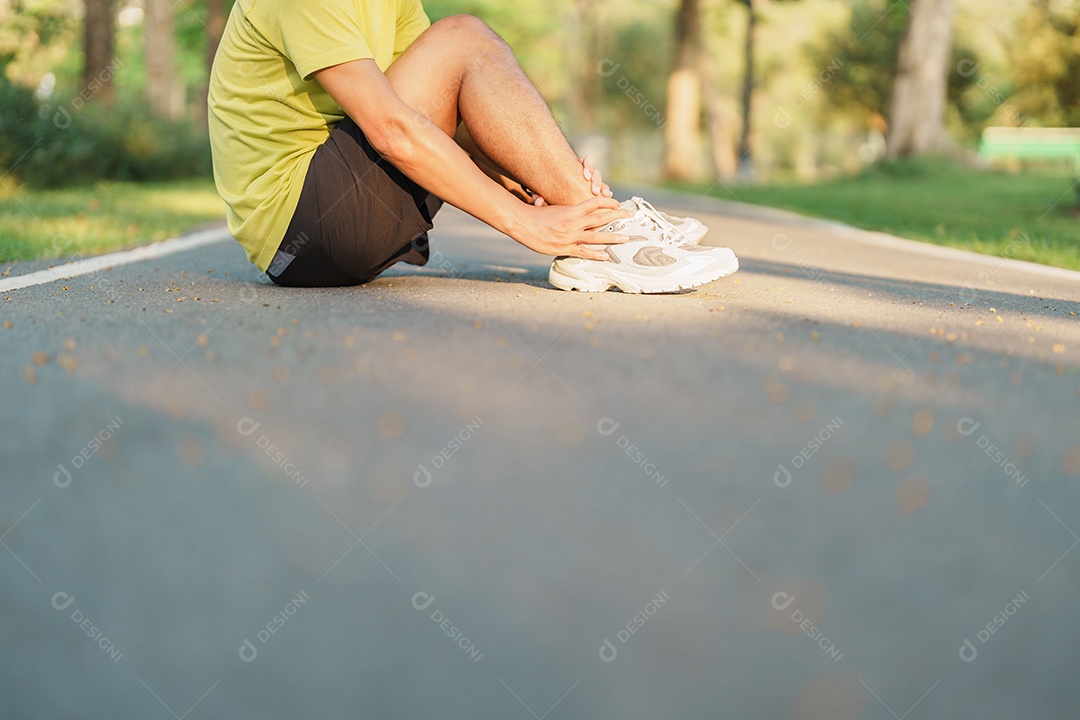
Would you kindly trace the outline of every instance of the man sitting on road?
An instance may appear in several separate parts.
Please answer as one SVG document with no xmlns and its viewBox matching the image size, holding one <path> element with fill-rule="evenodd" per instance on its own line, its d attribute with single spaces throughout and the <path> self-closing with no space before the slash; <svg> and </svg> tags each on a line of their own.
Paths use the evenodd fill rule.
<svg viewBox="0 0 1080 720">
<path fill-rule="evenodd" d="M 578 161 L 539 93 L 521 69 L 509 47 L 483 22 L 471 16 L 452 16 L 431 24 L 418 0 L 236 0 L 212 69 L 209 103 L 210 133 L 217 187 L 226 202 L 230 229 L 254 263 L 279 285 L 302 287 L 355 285 L 371 279 L 398 261 L 422 265 L 428 259 L 427 232 L 442 201 L 451 203 L 535 251 L 556 257 L 549 277 L 556 287 L 586 291 L 669 292 L 702 285 L 734 272 L 739 264 L 730 249 L 698 246 L 706 228 L 695 219 L 667 217 L 639 198 L 618 204 L 589 159 Z"/>
</svg>

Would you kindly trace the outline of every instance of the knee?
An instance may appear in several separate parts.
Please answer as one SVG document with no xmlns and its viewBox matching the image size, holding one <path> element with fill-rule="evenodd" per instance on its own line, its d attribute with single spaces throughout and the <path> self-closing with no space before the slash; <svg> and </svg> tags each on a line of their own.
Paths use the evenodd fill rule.
<svg viewBox="0 0 1080 720">
<path fill-rule="evenodd" d="M 485 46 L 497 46 L 503 48 L 507 47 L 501 38 L 482 20 L 472 15 L 460 14 L 446 17 L 439 20 L 432 24 L 431 30 L 445 35 L 450 39 L 472 49 L 479 49 Z"/>
</svg>

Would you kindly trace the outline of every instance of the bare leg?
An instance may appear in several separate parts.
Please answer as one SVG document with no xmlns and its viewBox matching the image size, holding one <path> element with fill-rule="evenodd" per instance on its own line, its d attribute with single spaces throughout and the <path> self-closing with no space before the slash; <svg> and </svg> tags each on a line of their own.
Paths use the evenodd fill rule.
<svg viewBox="0 0 1080 720">
<path fill-rule="evenodd" d="M 521 181 L 510 176 L 508 172 L 493 161 L 478 147 L 463 123 L 459 125 L 454 139 L 471 158 L 478 167 L 493 180 L 524 202 L 532 203 L 534 198 L 527 193 Z"/>
<path fill-rule="evenodd" d="M 450 136 L 454 136 L 460 119 L 479 148 L 495 165 L 539 194 L 550 204 L 569 205 L 589 199 L 592 195 L 590 184 L 583 176 L 581 164 L 568 144 L 540 94 L 521 68 L 508 45 L 479 19 L 462 15 L 443 19 L 433 24 L 386 72 L 388 80 L 405 103 L 440 127 Z"/>
</svg>

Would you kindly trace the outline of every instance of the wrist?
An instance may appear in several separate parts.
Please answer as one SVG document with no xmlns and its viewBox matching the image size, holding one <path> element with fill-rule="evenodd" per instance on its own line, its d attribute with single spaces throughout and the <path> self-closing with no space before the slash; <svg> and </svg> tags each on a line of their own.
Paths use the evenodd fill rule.
<svg viewBox="0 0 1080 720">
<path fill-rule="evenodd" d="M 497 229 L 519 242 L 528 223 L 527 213 L 531 206 L 522 202 L 510 195 L 506 195 L 508 202 L 501 203 L 506 207 L 501 209 L 499 219 L 500 225 Z"/>
</svg>

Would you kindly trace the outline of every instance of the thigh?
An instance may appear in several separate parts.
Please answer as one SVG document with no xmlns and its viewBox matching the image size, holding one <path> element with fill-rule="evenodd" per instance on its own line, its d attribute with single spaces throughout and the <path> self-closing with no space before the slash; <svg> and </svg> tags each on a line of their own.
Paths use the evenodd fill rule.
<svg viewBox="0 0 1080 720">
<path fill-rule="evenodd" d="M 450 136 L 454 136 L 459 123 L 458 100 L 463 79 L 472 64 L 491 61 L 491 51 L 505 51 L 505 43 L 483 21 L 468 15 L 446 17 L 434 23 L 388 68 L 385 74 L 392 87 L 405 104 L 425 116 Z"/>
</svg>

